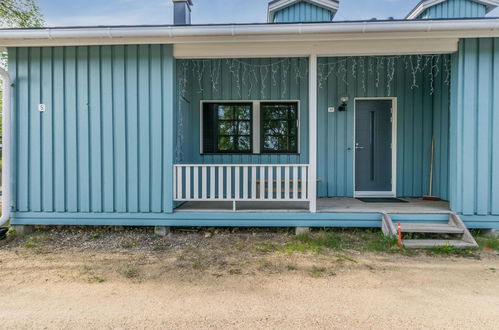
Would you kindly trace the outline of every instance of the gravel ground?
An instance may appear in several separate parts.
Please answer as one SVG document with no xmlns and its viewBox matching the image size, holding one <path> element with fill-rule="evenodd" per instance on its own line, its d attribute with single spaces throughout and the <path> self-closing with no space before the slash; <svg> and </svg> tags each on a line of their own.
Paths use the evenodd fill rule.
<svg viewBox="0 0 499 330">
<path fill-rule="evenodd" d="M 0 275 L 3 281 L 0 303 L 1 329 L 138 329 L 225 328 L 306 329 L 310 328 L 347 329 L 384 329 L 388 327 L 399 329 L 499 329 L 499 257 L 485 252 L 443 256 L 424 253 L 406 254 L 387 252 L 367 252 L 350 243 L 360 234 L 346 231 L 342 237 L 349 248 L 313 250 L 295 244 L 290 231 L 251 229 L 246 230 L 198 229 L 176 231 L 166 237 L 155 236 L 150 228 L 73 228 L 43 228 L 27 238 L 14 238 L 0 243 Z"/>
</svg>

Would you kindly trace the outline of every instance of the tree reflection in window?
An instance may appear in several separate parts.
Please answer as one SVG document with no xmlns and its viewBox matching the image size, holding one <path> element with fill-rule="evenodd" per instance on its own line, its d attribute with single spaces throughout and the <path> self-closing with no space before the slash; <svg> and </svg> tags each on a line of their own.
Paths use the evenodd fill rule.
<svg viewBox="0 0 499 330">
<path fill-rule="evenodd" d="M 203 149 L 204 153 L 252 153 L 252 104 L 248 103 L 205 103 L 203 111 Z"/>
<path fill-rule="evenodd" d="M 298 153 L 298 105 L 296 102 L 274 103 L 265 103 L 261 102 L 261 153 Z"/>
</svg>

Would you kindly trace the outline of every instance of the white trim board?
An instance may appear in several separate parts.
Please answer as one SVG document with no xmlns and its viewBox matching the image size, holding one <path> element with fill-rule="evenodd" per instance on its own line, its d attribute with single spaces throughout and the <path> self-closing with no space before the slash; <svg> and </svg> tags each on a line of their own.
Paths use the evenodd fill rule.
<svg viewBox="0 0 499 330">
<path fill-rule="evenodd" d="M 354 99 L 353 138 L 353 144 L 352 148 L 353 152 L 353 185 L 354 197 L 396 197 L 397 193 L 396 191 L 397 185 L 397 111 L 397 97 L 358 97 Z M 364 100 L 392 100 L 392 190 L 383 192 L 377 191 L 356 191 L 356 177 L 355 173 L 356 163 L 356 151 L 355 147 L 356 139 L 356 111 L 357 101 L 361 101 Z"/>
<path fill-rule="evenodd" d="M 406 17 L 406 19 L 415 19 L 419 17 L 425 10 L 444 2 L 448 0 L 425 0 L 427 1 L 422 1 L 419 3 L 417 5 Z M 489 12 L 498 6 L 499 6 L 499 1 L 497 0 L 469 0 L 477 3 L 485 5 L 487 8 L 487 12 Z"/>
</svg>

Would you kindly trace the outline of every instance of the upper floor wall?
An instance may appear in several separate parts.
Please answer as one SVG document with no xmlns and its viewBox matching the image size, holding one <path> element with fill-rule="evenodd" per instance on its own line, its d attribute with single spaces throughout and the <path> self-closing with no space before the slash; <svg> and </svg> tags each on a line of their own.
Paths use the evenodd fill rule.
<svg viewBox="0 0 499 330">
<path fill-rule="evenodd" d="M 303 22 L 319 22 L 332 21 L 339 7 L 339 1 L 335 0 L 274 0 L 269 3 L 268 23 Z"/>
<path fill-rule="evenodd" d="M 495 0 L 423 0 L 413 9 L 407 17 L 407 19 L 437 19 L 460 18 L 477 18 L 484 17 L 489 12 L 494 9 L 499 5 L 499 1 Z"/>
</svg>

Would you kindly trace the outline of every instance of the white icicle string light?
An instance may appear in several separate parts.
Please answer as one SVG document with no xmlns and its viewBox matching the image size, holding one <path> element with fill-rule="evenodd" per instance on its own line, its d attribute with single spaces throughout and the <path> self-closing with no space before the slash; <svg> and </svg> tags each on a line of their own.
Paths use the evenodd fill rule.
<svg viewBox="0 0 499 330">
<path fill-rule="evenodd" d="M 424 78 L 426 75 L 431 83 L 430 95 L 435 92 L 434 78 L 439 75 L 442 69 L 446 72 L 446 76 L 444 83 L 450 85 L 450 61 L 448 56 L 436 55 L 398 55 L 396 56 L 382 56 L 360 57 L 328 59 L 327 62 L 318 64 L 318 85 L 322 90 L 329 78 L 333 74 L 344 83 L 348 85 L 348 80 L 345 75 L 349 72 L 354 80 L 360 79 L 364 92 L 367 92 L 367 79 L 372 79 L 376 88 L 380 87 L 382 75 L 386 75 L 386 86 L 388 94 L 391 96 L 393 84 L 397 70 L 397 62 L 401 60 L 406 71 L 409 71 L 412 77 L 411 89 L 419 88 L 419 74 L 422 73 Z M 443 68 L 440 64 L 443 63 Z"/>
<path fill-rule="evenodd" d="M 226 66 L 228 74 L 231 76 L 233 85 L 237 93 L 239 98 L 251 98 L 257 88 L 259 88 L 258 93 L 263 96 L 268 95 L 266 89 L 270 87 L 282 86 L 279 94 L 283 97 L 288 94 L 289 79 L 295 78 L 297 86 L 300 80 L 308 79 L 308 59 L 304 58 L 285 58 L 281 59 L 272 59 L 267 63 L 254 63 L 254 59 L 228 59 L 224 60 L 214 59 L 199 59 L 186 60 L 188 68 L 192 73 L 192 78 L 196 83 L 196 92 L 202 94 L 206 85 L 207 79 L 211 84 L 212 91 L 219 91 L 222 72 L 222 65 Z M 242 95 L 242 89 L 247 88 L 247 95 Z M 289 75 L 294 73 L 294 77 Z"/>
</svg>

